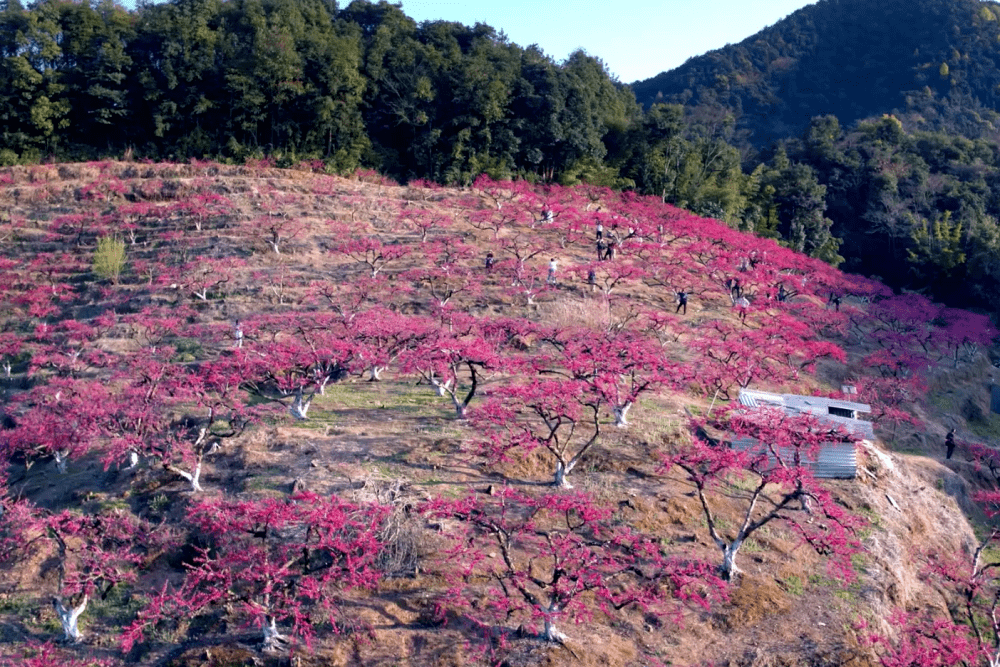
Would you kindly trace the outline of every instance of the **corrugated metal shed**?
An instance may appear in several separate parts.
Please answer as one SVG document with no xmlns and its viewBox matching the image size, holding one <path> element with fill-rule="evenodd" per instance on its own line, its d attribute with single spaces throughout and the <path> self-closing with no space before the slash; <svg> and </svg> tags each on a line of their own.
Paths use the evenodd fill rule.
<svg viewBox="0 0 1000 667">
<path fill-rule="evenodd" d="M 741 405 L 752 408 L 761 407 L 775 407 L 783 409 L 788 415 L 801 414 L 809 414 L 821 421 L 835 427 L 839 426 L 861 439 L 874 440 L 873 424 L 867 421 L 830 413 L 831 408 L 852 413 L 870 413 L 871 409 L 870 405 L 826 397 L 779 394 L 750 389 L 741 389 L 738 399 Z"/>
<path fill-rule="evenodd" d="M 739 403 L 748 408 L 773 407 L 782 409 L 787 415 L 807 414 L 832 427 L 840 427 L 859 439 L 875 440 L 872 422 L 854 418 L 859 413 L 870 413 L 871 405 L 825 397 L 779 394 L 750 389 L 741 389 L 738 399 Z M 822 445 L 815 461 L 806 462 L 816 477 L 831 479 L 853 479 L 857 472 L 857 452 L 854 443 L 829 442 Z M 756 439 L 742 438 L 733 442 L 732 446 L 744 450 L 762 446 Z M 834 411 L 841 414 L 830 414 Z"/>
<path fill-rule="evenodd" d="M 857 451 L 855 443 L 825 443 L 821 447 L 815 460 L 808 460 L 803 462 L 804 467 L 810 468 L 816 478 L 825 479 L 852 479 L 856 477 L 857 471 Z M 761 442 L 753 438 L 740 438 L 731 443 L 732 448 L 744 451 L 752 451 L 762 447 Z M 791 448 L 779 448 L 779 454 L 783 457 L 791 458 L 794 453 Z M 774 455 L 769 452 L 768 457 L 770 466 L 778 465 Z"/>
</svg>

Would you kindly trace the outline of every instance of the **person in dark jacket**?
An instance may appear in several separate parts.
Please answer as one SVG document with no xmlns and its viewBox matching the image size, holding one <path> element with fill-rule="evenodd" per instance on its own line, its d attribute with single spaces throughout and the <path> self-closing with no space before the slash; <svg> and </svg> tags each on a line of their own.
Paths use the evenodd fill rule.
<svg viewBox="0 0 1000 667">
<path fill-rule="evenodd" d="M 676 293 L 677 307 L 674 314 L 680 312 L 683 308 L 683 314 L 687 315 L 686 314 L 686 309 L 688 297 L 687 293 L 684 291 L 679 291 Z"/>
<path fill-rule="evenodd" d="M 947 434 L 945 439 L 946 449 L 946 459 L 951 459 L 953 455 L 956 446 L 955 439 L 955 433 L 956 429 L 952 428 Z"/>
</svg>

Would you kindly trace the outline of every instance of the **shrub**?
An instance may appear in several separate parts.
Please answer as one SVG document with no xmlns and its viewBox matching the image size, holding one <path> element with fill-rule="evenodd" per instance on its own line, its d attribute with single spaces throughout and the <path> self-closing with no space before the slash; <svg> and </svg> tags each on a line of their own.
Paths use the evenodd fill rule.
<svg viewBox="0 0 1000 667">
<path fill-rule="evenodd" d="M 107 279 L 116 284 L 126 263 L 125 242 L 121 239 L 109 236 L 98 238 L 97 248 L 94 253 L 93 272 L 101 278 Z"/>
</svg>

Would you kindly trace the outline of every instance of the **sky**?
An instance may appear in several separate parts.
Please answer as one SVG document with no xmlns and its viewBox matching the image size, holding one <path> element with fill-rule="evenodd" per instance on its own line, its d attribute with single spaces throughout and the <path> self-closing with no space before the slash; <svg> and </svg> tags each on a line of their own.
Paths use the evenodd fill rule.
<svg viewBox="0 0 1000 667">
<path fill-rule="evenodd" d="M 624 84 L 649 78 L 681 65 L 689 58 L 738 42 L 775 23 L 800 8 L 815 3 L 808 0 L 443 0 L 401 0 L 403 12 L 418 22 L 440 20 L 455 21 L 469 26 L 482 22 L 505 32 L 511 42 L 523 46 L 535 44 L 558 62 L 579 48 L 604 61 L 610 73 Z"/>
</svg>

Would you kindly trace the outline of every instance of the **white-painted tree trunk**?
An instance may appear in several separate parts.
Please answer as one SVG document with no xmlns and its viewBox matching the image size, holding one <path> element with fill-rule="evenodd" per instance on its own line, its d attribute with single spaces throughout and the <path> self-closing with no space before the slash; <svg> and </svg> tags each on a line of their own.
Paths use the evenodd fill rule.
<svg viewBox="0 0 1000 667">
<path fill-rule="evenodd" d="M 573 487 L 566 478 L 575 465 L 575 462 L 565 465 L 562 461 L 558 461 L 553 482 L 554 486 L 565 489 L 572 489 Z"/>
<path fill-rule="evenodd" d="M 446 396 L 450 391 L 452 382 L 450 379 L 444 382 L 442 382 L 431 376 L 430 381 L 436 392 L 437 396 L 442 397 Z"/>
<path fill-rule="evenodd" d="M 191 493 L 199 493 L 203 491 L 203 489 L 200 485 L 200 476 L 202 469 L 202 461 L 199 459 L 191 473 L 180 469 L 172 465 L 167 466 L 168 469 L 189 482 Z"/>
<path fill-rule="evenodd" d="M 547 613 L 544 619 L 544 625 L 543 636 L 545 640 L 553 642 L 563 643 L 568 637 L 556 628 L 549 614 L 553 614 L 558 613 L 559 609 L 558 605 L 552 604 L 546 611 Z"/>
<path fill-rule="evenodd" d="M 54 610 L 60 621 L 64 634 L 64 641 L 71 643 L 77 643 L 82 640 L 83 635 L 78 626 L 78 620 L 87 607 L 88 600 L 88 596 L 85 595 L 79 605 L 74 608 L 66 608 L 61 597 L 54 598 L 52 602 Z"/>
<path fill-rule="evenodd" d="M 67 452 L 58 450 L 54 452 L 54 456 L 55 462 L 57 469 L 60 474 L 67 474 Z"/>
<path fill-rule="evenodd" d="M 289 411 L 292 416 L 297 419 L 304 420 L 308 419 L 308 411 L 311 404 L 311 399 L 304 399 L 301 392 L 299 392 L 296 397 L 295 401 L 289 406 Z"/>
<path fill-rule="evenodd" d="M 272 652 L 282 650 L 287 642 L 287 638 L 279 632 L 276 626 L 276 620 L 272 617 L 265 617 L 262 627 L 263 633 L 263 650 Z"/>
<path fill-rule="evenodd" d="M 369 370 L 370 372 L 369 381 L 374 382 L 381 381 L 381 373 L 387 368 L 374 365 L 372 365 Z"/>
<path fill-rule="evenodd" d="M 622 428 L 629 426 L 627 419 L 627 415 L 633 404 L 630 400 L 622 406 L 617 406 L 614 408 L 615 426 Z"/>
<path fill-rule="evenodd" d="M 723 562 L 721 566 L 721 572 L 723 580 L 733 581 L 739 576 L 740 572 L 739 568 L 735 565 L 736 556 L 743 541 L 742 539 L 738 539 L 728 545 L 723 551 Z"/>
</svg>

